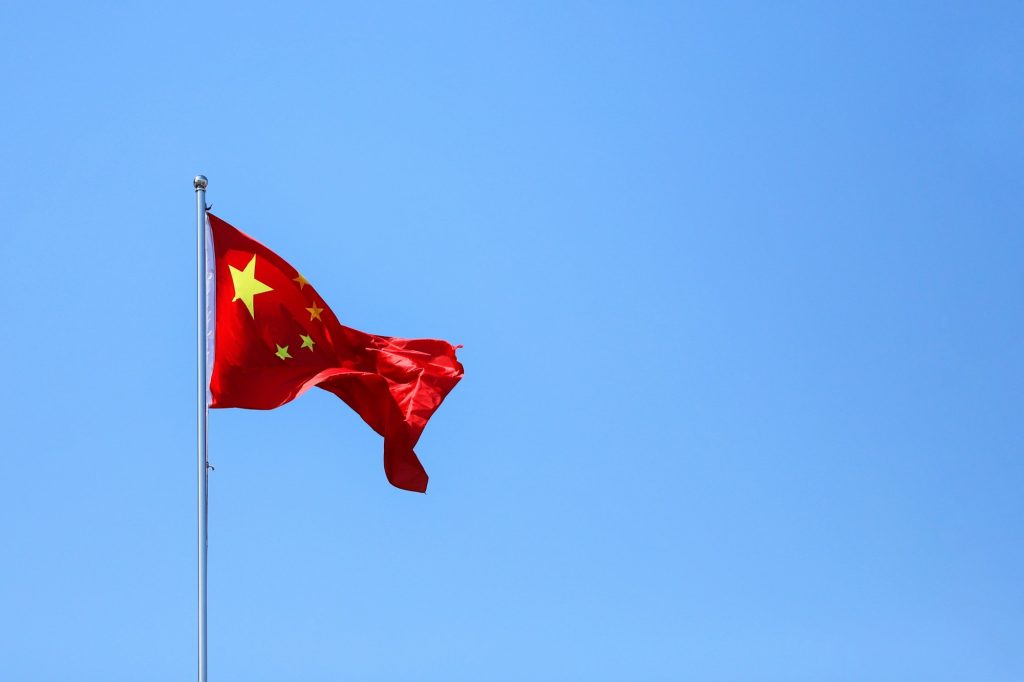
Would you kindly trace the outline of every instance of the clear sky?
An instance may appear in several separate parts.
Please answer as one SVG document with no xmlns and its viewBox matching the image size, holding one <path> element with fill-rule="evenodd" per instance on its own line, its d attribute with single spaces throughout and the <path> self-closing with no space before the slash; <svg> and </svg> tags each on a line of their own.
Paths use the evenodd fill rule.
<svg viewBox="0 0 1024 682">
<path fill-rule="evenodd" d="M 0 174 L 3 362 L 0 593 L 0 678 L 14 681 L 181 681 L 195 676 L 194 174 L 207 174 L 215 212 L 279 252 L 312 281 L 344 323 L 370 332 L 462 342 L 466 376 L 430 423 L 417 450 L 432 479 L 426 496 L 393 489 L 383 477 L 380 439 L 334 396 L 317 390 L 274 412 L 214 411 L 211 421 L 210 680 L 325 681 L 1018 681 L 1024 678 L 1024 464 L 1022 335 L 1024 140 L 1024 10 L 1019 3 L 728 3 L 280 4 L 5 2 L 0 10 Z"/>
</svg>

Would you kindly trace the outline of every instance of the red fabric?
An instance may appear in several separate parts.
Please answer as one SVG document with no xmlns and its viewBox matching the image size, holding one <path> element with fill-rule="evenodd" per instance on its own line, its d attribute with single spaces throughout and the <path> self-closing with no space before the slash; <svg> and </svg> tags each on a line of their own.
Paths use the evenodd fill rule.
<svg viewBox="0 0 1024 682">
<path fill-rule="evenodd" d="M 296 281 L 300 274 L 278 255 L 217 217 L 209 213 L 216 265 L 216 315 L 215 352 L 210 387 L 212 408 L 272 409 L 288 402 L 315 386 L 334 393 L 356 411 L 371 428 L 384 437 L 384 468 L 389 481 L 400 488 L 424 493 L 429 479 L 413 450 L 429 418 L 464 374 L 453 346 L 442 340 L 409 340 L 364 333 L 342 325 L 311 284 Z M 255 256 L 253 278 L 272 290 L 251 295 L 252 314 L 243 299 L 235 300 L 236 290 L 230 267 L 243 272 Z M 302 334 L 313 341 L 312 348 L 304 347 Z M 278 357 L 283 346 L 289 358 Z M 319 320 L 310 309 L 320 308 Z"/>
</svg>

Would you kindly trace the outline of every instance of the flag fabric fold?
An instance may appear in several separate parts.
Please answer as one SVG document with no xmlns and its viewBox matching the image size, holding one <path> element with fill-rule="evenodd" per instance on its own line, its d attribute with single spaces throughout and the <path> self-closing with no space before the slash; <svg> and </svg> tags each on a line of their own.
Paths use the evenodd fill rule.
<svg viewBox="0 0 1024 682">
<path fill-rule="evenodd" d="M 341 324 L 313 286 L 294 268 L 274 252 L 217 217 L 207 213 L 212 238 L 216 280 L 214 354 L 210 383 L 211 408 L 273 409 L 292 400 L 315 386 L 341 397 L 374 430 L 384 437 L 384 467 L 388 480 L 397 487 L 424 493 L 429 479 L 413 450 L 428 420 L 463 375 L 463 367 L 456 357 L 456 348 L 444 340 L 406 339 L 364 333 Z"/>
</svg>

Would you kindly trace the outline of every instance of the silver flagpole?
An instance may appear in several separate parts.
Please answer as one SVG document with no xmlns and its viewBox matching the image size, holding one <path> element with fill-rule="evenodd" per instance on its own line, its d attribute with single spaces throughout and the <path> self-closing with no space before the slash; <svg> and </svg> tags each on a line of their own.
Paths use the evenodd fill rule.
<svg viewBox="0 0 1024 682">
<path fill-rule="evenodd" d="M 208 444 L 207 435 L 208 421 L 207 326 L 206 209 L 206 190 L 208 183 L 206 176 L 199 175 L 194 178 L 194 187 L 196 192 L 197 262 L 197 433 L 198 541 L 198 682 L 207 682 L 207 573 L 208 525 Z"/>
</svg>

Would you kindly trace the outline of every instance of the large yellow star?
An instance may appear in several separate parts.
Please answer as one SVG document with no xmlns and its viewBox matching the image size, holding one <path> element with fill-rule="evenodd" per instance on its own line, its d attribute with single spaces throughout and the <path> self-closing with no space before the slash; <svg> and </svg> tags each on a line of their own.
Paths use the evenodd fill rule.
<svg viewBox="0 0 1024 682">
<path fill-rule="evenodd" d="M 306 309 L 310 314 L 310 321 L 314 320 L 314 319 L 322 321 L 320 317 L 320 314 L 324 309 L 317 306 L 316 302 L 314 302 L 311 307 Z"/>
<path fill-rule="evenodd" d="M 253 318 L 254 318 L 254 310 L 253 299 L 255 295 L 271 291 L 274 289 L 255 279 L 255 269 L 256 258 L 255 254 L 242 271 L 228 265 L 234 289 L 234 295 L 232 302 L 240 300 L 244 303 Z"/>
</svg>

